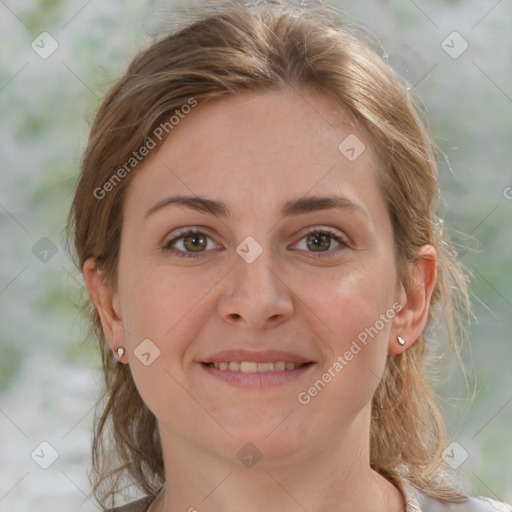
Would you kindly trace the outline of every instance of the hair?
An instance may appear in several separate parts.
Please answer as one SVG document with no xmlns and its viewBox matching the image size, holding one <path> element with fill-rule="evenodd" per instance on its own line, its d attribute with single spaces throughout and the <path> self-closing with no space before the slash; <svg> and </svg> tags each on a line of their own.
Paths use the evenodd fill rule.
<svg viewBox="0 0 512 512">
<path fill-rule="evenodd" d="M 418 259 L 421 245 L 430 244 L 438 251 L 437 278 L 425 330 L 414 344 L 399 355 L 388 357 L 384 373 L 373 397 L 370 431 L 370 461 L 372 469 L 394 483 L 405 477 L 414 486 L 436 499 L 455 502 L 466 498 L 441 458 L 447 443 L 447 431 L 433 386 L 434 380 L 427 367 L 433 360 L 435 347 L 459 356 L 471 308 L 468 289 L 470 279 L 440 218 L 436 215 L 439 198 L 438 177 L 439 151 L 433 141 L 413 87 L 403 80 L 357 31 L 361 29 L 343 20 L 333 8 L 295 6 L 269 2 L 245 3 L 229 1 L 211 2 L 189 9 L 190 20 L 138 52 L 121 78 L 108 91 L 93 121 L 68 220 L 68 244 L 74 244 L 74 262 L 81 273 L 86 259 L 94 257 L 107 282 L 116 287 L 124 199 L 134 173 L 126 171 L 126 164 L 162 123 L 194 98 L 199 105 L 214 98 L 252 91 L 318 91 L 331 99 L 349 114 L 377 155 L 379 164 L 376 174 L 392 221 L 394 246 L 398 276 L 407 291 L 411 287 L 407 263 Z M 98 312 L 86 295 L 82 305 L 89 321 L 89 335 L 96 339 L 102 355 L 104 389 L 96 410 L 92 448 L 93 494 L 102 505 L 111 504 L 123 478 L 146 494 L 155 495 L 165 482 L 162 450 L 156 418 L 140 397 L 128 365 L 117 364 L 106 341 Z M 166 138 L 156 142 L 157 149 Z"/>
</svg>

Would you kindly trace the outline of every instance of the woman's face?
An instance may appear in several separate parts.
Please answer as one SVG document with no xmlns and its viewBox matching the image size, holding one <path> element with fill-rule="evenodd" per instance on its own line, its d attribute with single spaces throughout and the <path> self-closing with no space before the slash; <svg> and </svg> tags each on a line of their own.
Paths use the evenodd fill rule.
<svg viewBox="0 0 512 512">
<path fill-rule="evenodd" d="M 258 450 L 265 458 L 298 456 L 327 449 L 350 430 L 353 441 L 367 439 L 371 398 L 378 384 L 388 355 L 396 344 L 398 310 L 406 301 L 398 282 L 393 250 L 392 224 L 374 175 L 377 163 L 362 135 L 353 128 L 346 116 L 320 94 L 297 95 L 291 92 L 246 93 L 201 104 L 179 122 L 161 148 L 137 167 L 125 201 L 117 287 L 111 296 L 115 317 L 106 332 L 111 347 L 125 346 L 124 363 L 129 363 L 140 394 L 157 418 L 164 446 L 191 446 L 215 456 L 234 459 L 246 450 Z M 280 361 L 312 363 L 300 369 L 283 369 Z M 226 371 L 206 365 L 215 361 L 233 362 Z M 258 360 L 276 363 L 273 373 L 268 365 L 255 366 Z M 170 197 L 189 199 L 181 202 L 166 202 Z M 186 235 L 189 228 L 199 233 Z"/>
</svg>

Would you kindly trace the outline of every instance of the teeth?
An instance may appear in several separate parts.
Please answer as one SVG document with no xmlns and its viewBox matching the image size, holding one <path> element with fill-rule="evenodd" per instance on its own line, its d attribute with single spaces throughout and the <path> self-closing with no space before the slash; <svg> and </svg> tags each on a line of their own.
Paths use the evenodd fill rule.
<svg viewBox="0 0 512 512">
<path fill-rule="evenodd" d="M 244 373 L 269 372 L 275 371 L 292 370 L 303 366 L 307 363 L 298 363 L 281 361 L 261 363 L 242 361 L 240 362 L 234 361 L 228 362 L 220 362 L 208 363 L 208 365 L 217 369 L 233 371 L 240 371 Z"/>
</svg>

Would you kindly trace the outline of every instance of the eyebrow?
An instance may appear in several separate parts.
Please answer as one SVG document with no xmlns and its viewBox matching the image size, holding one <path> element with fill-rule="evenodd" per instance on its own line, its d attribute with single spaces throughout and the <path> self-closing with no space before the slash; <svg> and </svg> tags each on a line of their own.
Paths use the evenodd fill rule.
<svg viewBox="0 0 512 512">
<path fill-rule="evenodd" d="M 281 212 L 282 217 L 286 217 L 335 208 L 357 213 L 368 219 L 368 213 L 362 206 L 343 196 L 330 195 L 328 196 L 309 196 L 287 201 L 282 207 Z M 145 215 L 145 219 L 157 211 L 172 205 L 183 206 L 201 213 L 211 214 L 217 217 L 228 218 L 232 218 L 232 212 L 229 206 L 225 202 L 214 200 L 199 196 L 171 196 L 163 199 L 150 208 Z"/>
</svg>

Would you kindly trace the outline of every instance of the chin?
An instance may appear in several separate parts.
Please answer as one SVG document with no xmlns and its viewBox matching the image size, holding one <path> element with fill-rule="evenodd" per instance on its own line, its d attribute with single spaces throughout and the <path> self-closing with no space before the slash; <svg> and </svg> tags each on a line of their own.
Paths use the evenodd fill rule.
<svg viewBox="0 0 512 512">
<path fill-rule="evenodd" d="M 228 451 L 238 453 L 241 449 L 243 455 L 244 451 L 259 451 L 266 460 L 290 457 L 303 449 L 305 445 L 311 445 L 315 436 L 313 431 L 309 437 L 303 427 L 295 429 L 290 417 L 284 420 L 286 415 L 277 416 L 273 419 L 262 419 L 261 414 L 252 416 L 245 422 L 239 416 L 236 421 L 222 423 L 233 437 L 226 435 L 222 436 Z M 221 446 L 223 441 L 219 439 L 217 446 Z M 289 424 L 285 425 L 289 420 Z"/>
</svg>

